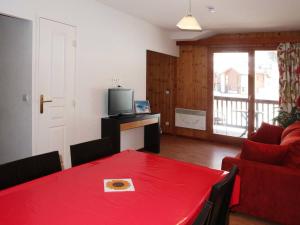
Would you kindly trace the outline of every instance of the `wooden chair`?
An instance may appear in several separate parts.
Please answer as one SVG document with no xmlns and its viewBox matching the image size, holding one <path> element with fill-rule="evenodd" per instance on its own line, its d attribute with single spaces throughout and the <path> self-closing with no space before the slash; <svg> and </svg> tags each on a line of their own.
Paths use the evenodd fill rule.
<svg viewBox="0 0 300 225">
<path fill-rule="evenodd" d="M 56 172 L 61 171 L 61 167 L 59 155 L 58 150 L 53 152 L 47 153 L 18 160 L 0 165 L 0 190 L 20 184 L 51 174 Z"/>
<path fill-rule="evenodd" d="M 194 225 L 207 225 L 207 223 L 209 220 L 209 219 L 213 205 L 213 203 L 209 201 L 206 201 L 206 202 L 202 210 L 201 211 L 193 224 Z"/>
<path fill-rule="evenodd" d="M 117 152 L 113 152 L 112 143 L 110 138 L 102 138 L 104 139 L 95 140 L 87 142 L 74 145 L 71 146 L 71 159 L 72 167 L 86 163 L 105 157 L 115 154 Z"/>
<path fill-rule="evenodd" d="M 217 183 L 212 187 L 212 191 L 210 196 L 209 201 L 213 203 L 213 206 L 211 214 L 208 225 L 228 225 L 229 219 L 229 206 L 231 198 L 234 185 L 235 177 L 238 171 L 238 168 L 235 164 L 230 171 L 229 173 L 224 179 Z"/>
</svg>

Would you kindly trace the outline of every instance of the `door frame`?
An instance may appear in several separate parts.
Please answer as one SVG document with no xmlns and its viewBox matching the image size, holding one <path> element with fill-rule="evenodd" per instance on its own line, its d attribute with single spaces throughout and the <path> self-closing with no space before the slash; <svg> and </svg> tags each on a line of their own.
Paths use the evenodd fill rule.
<svg viewBox="0 0 300 225">
<path fill-rule="evenodd" d="M 32 61 L 33 63 L 32 68 L 33 66 L 32 75 L 32 155 L 36 155 L 38 153 L 37 148 L 38 140 L 38 136 L 39 114 L 40 107 L 39 102 L 39 92 L 38 94 L 39 86 L 38 77 L 39 65 L 39 61 L 40 31 L 40 20 L 42 19 L 70 26 L 74 28 L 75 36 L 74 34 L 75 41 L 77 44 L 78 37 L 77 26 L 73 25 L 69 23 L 63 22 L 58 19 L 55 19 L 48 16 L 44 16 L 37 14 L 33 22 L 33 57 Z M 74 115 L 72 123 L 73 130 L 70 136 L 71 144 L 75 143 L 77 131 L 76 121 L 77 109 L 76 105 L 77 97 L 76 92 L 77 94 L 77 46 L 75 47 L 74 78 L 74 85 L 73 89 L 74 95 L 73 93 L 74 99 Z"/>
<path fill-rule="evenodd" d="M 37 130 L 36 123 L 37 125 L 35 110 L 36 112 L 36 82 L 37 76 L 36 72 L 37 64 L 37 56 L 36 58 L 37 53 L 36 48 L 38 45 L 37 39 L 38 35 L 37 29 L 38 30 L 37 22 L 39 17 L 32 18 L 30 17 L 18 16 L 13 14 L 0 11 L 0 14 L 11 17 L 21 19 L 27 20 L 32 22 L 32 77 L 31 75 L 32 85 L 31 101 L 32 109 L 32 113 L 31 117 L 32 121 L 32 141 L 31 139 L 32 145 L 32 150 L 31 148 L 32 155 L 36 154 L 36 138 Z"/>
<path fill-rule="evenodd" d="M 213 73 L 213 57 L 214 53 L 239 52 L 248 52 L 248 113 L 249 117 L 248 122 L 248 137 L 254 130 L 254 123 L 255 117 L 254 119 L 255 109 L 255 51 L 260 50 L 276 50 L 277 46 L 276 44 L 271 44 L 269 45 L 237 46 L 227 46 L 223 45 L 217 46 L 213 46 L 209 47 L 208 52 L 208 90 L 210 90 L 208 94 L 208 106 L 209 104 L 208 112 L 209 116 L 207 130 L 210 136 L 214 139 L 223 142 L 241 143 L 244 138 L 239 137 L 235 137 L 217 134 L 213 133 L 213 110 L 214 105 L 213 104 L 214 100 L 213 87 L 214 78 Z"/>
<path fill-rule="evenodd" d="M 40 18 L 60 23 L 74 27 L 75 33 L 75 37 L 76 43 L 78 39 L 78 35 L 77 26 L 71 23 L 65 22 L 63 20 L 44 15 L 38 14 L 32 17 L 17 16 L 13 14 L 0 11 L 1 14 L 7 16 L 27 20 L 32 22 L 32 94 L 31 92 L 32 109 L 32 155 L 35 155 L 37 152 L 37 133 L 39 106 L 39 97 L 37 92 L 38 88 L 38 80 L 37 78 L 38 74 L 39 46 L 39 41 L 40 23 L 39 24 Z M 74 80 L 74 99 L 76 103 L 77 97 L 76 92 L 77 94 L 77 47 L 75 50 L 75 57 Z M 77 129 L 76 122 L 74 119 L 73 124 L 74 130 L 72 135 L 73 143 L 75 139 L 75 134 L 77 134 Z M 77 114 L 77 109 L 75 106 L 74 114 L 75 119 Z"/>
</svg>

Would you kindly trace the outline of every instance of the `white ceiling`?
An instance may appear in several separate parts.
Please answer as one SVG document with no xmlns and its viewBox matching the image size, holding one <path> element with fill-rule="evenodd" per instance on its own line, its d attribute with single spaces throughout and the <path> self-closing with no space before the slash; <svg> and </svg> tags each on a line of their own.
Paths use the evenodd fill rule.
<svg viewBox="0 0 300 225">
<path fill-rule="evenodd" d="M 176 27 L 177 22 L 186 14 L 188 6 L 188 0 L 97 0 L 107 5 L 119 10 L 143 19 L 153 24 L 169 30 L 173 32 L 171 36 L 175 39 L 197 39 L 210 34 L 232 32 L 274 31 L 300 30 L 300 0 L 192 0 L 192 13 L 198 20 L 204 31 L 199 33 L 187 32 L 188 33 L 179 32 Z M 216 13 L 210 13 L 206 7 L 211 6 L 216 8 Z"/>
</svg>

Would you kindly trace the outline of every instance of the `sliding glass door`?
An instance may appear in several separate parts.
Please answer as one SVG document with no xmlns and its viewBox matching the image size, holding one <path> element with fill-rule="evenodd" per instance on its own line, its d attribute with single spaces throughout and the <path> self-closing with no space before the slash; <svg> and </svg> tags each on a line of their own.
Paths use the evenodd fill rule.
<svg viewBox="0 0 300 225">
<path fill-rule="evenodd" d="M 273 118 L 278 115 L 278 111 L 279 107 L 278 105 L 279 95 L 279 73 L 277 59 L 277 51 L 273 51 L 255 51 L 255 106 L 254 130 L 257 130 L 260 126 L 262 122 L 273 123 Z"/>
<path fill-rule="evenodd" d="M 247 133 L 248 121 L 248 99 L 249 91 L 248 93 L 249 61 L 249 56 L 248 52 L 222 52 L 213 54 L 213 73 L 214 77 L 213 90 L 214 99 L 213 122 L 213 132 L 216 134 L 239 137 L 243 136 Z"/>
<path fill-rule="evenodd" d="M 213 133 L 216 134 L 235 137 L 247 137 L 249 133 L 255 131 L 263 121 L 270 123 L 276 115 L 278 110 L 279 75 L 278 74 L 277 55 L 276 51 L 261 51 L 248 50 L 250 51 L 229 52 L 231 51 L 213 52 Z"/>
</svg>

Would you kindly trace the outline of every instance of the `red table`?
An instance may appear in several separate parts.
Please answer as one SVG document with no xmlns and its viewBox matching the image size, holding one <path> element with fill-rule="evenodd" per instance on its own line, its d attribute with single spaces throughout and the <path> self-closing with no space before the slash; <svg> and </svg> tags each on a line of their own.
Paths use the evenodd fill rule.
<svg viewBox="0 0 300 225">
<path fill-rule="evenodd" d="M 125 151 L 113 156 L 76 167 L 38 179 L 0 192 L 0 225 L 7 225 L 122 225 L 167 225 L 192 224 L 203 205 L 205 200 L 209 197 L 211 186 L 223 178 L 226 172 L 164 158 L 155 155 L 133 151 Z M 131 178 L 135 188 L 135 192 L 104 192 L 103 180 L 111 178 Z"/>
</svg>

